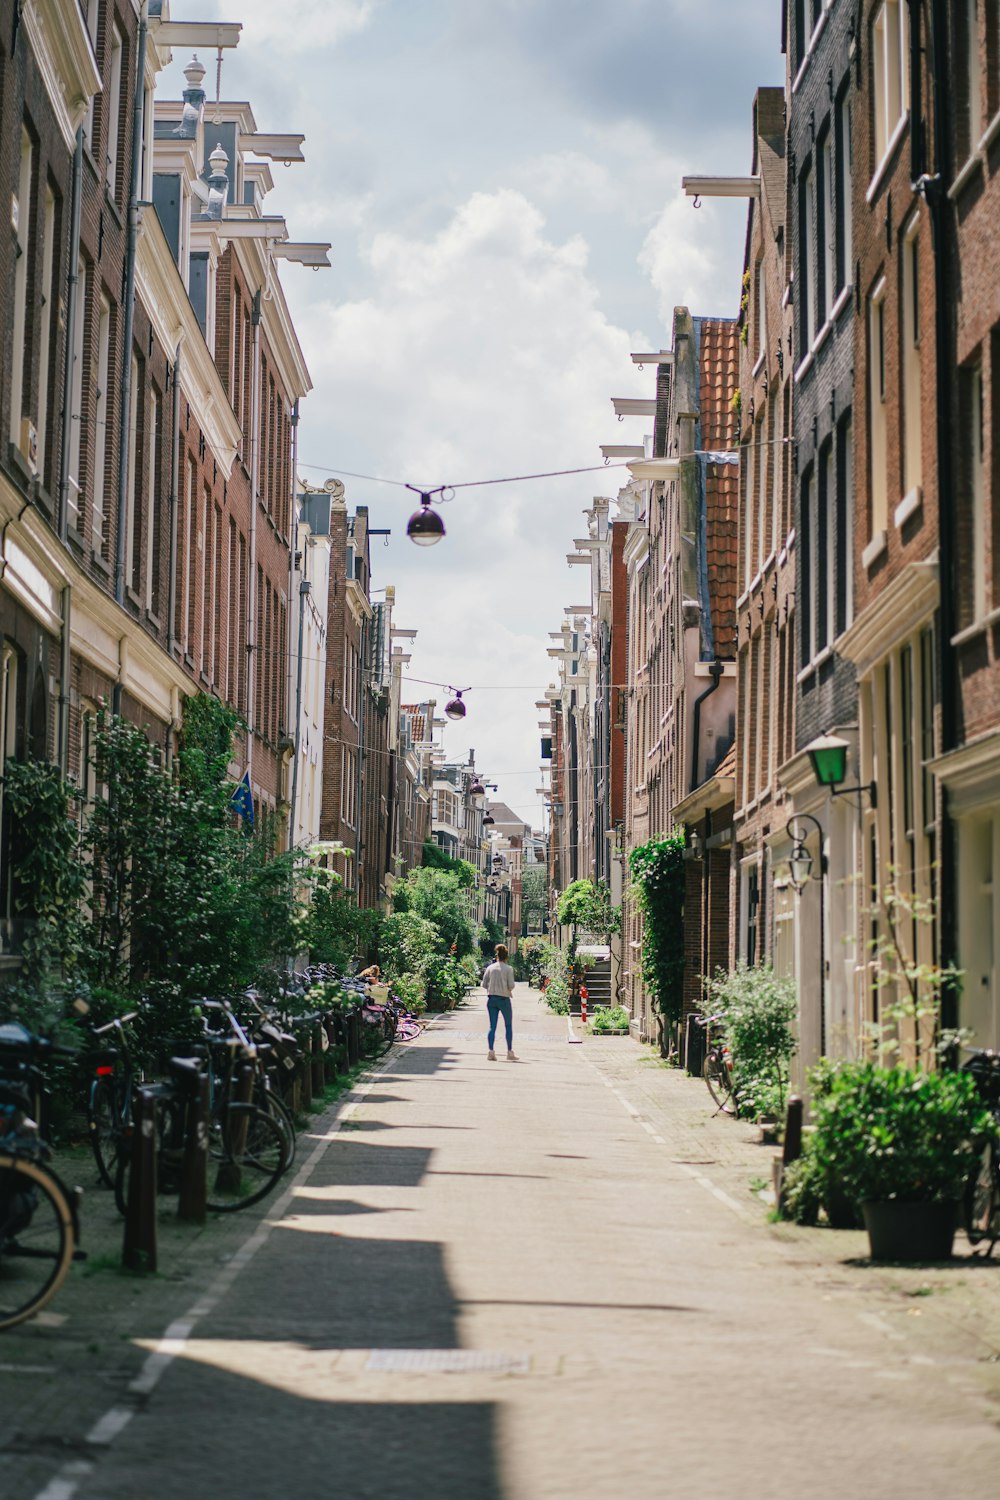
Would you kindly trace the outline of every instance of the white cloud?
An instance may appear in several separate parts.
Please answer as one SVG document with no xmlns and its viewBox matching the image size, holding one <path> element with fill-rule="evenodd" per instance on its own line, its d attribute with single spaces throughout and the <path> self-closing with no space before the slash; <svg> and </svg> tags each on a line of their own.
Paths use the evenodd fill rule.
<svg viewBox="0 0 1000 1500">
<path fill-rule="evenodd" d="M 277 5 L 274 0 L 243 0 L 238 12 L 244 28 L 241 46 L 254 48 L 265 46 L 283 53 L 316 53 L 366 29 L 383 0 L 283 0 Z"/>
<path fill-rule="evenodd" d="M 645 239 L 636 259 L 656 290 L 661 316 L 667 329 L 671 326 L 674 306 L 686 305 L 694 315 L 735 316 L 737 311 L 743 243 L 739 230 L 740 213 L 745 224 L 746 205 L 737 200 L 722 210 L 712 201 L 704 203 L 699 210 L 694 210 L 694 200 L 679 192 L 668 202 Z"/>
<path fill-rule="evenodd" d="M 614 394 L 648 393 L 650 373 L 635 373 L 628 355 L 647 337 L 616 327 L 603 315 L 588 269 L 588 247 L 578 235 L 559 241 L 548 237 L 541 212 L 524 194 L 509 189 L 471 195 L 439 232 L 420 241 L 394 231 L 376 235 L 366 250 L 371 295 L 351 302 L 314 304 L 298 324 L 316 388 L 302 419 L 303 459 L 430 485 L 600 464 L 599 444 L 624 437 L 608 400 Z M 566 566 L 565 555 L 584 524 L 581 513 L 595 493 L 616 494 L 622 476 L 613 469 L 546 481 L 463 490 L 442 511 L 449 534 L 433 551 L 413 548 L 401 535 L 415 497 L 348 479 L 348 502 L 370 504 L 374 524 L 394 527 L 391 551 L 372 553 L 376 582 L 397 584 L 397 622 L 418 628 L 410 672 L 446 685 L 471 686 L 468 719 L 448 732 L 448 750 L 461 755 L 474 744 L 485 773 L 524 768 L 500 789 L 512 806 L 533 806 L 538 747 L 534 699 L 555 674 L 544 649 L 583 580 Z M 407 695 L 423 697 L 434 691 L 414 683 Z"/>
</svg>

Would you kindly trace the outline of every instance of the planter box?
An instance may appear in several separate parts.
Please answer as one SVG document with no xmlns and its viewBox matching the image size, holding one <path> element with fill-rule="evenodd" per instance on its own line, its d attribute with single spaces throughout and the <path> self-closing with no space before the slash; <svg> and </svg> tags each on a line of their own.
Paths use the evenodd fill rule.
<svg viewBox="0 0 1000 1500">
<path fill-rule="evenodd" d="M 862 1208 L 873 1260 L 922 1262 L 950 1259 L 958 1215 L 958 1204 L 953 1201 L 924 1203 L 913 1203 L 891 1200 L 885 1202 L 865 1201 Z"/>
</svg>

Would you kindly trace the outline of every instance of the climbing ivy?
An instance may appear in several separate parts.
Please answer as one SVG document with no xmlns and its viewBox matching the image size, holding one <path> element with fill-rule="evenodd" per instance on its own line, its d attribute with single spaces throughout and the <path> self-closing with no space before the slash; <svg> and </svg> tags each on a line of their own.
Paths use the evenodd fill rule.
<svg viewBox="0 0 1000 1500">
<path fill-rule="evenodd" d="M 684 888 L 683 854 L 685 839 L 683 828 L 666 835 L 655 837 L 629 853 L 629 865 L 643 913 L 643 979 L 660 1016 L 661 1048 L 665 1045 L 664 1023 L 676 1023 L 682 1015 L 682 988 L 684 964 L 683 926 Z"/>
</svg>

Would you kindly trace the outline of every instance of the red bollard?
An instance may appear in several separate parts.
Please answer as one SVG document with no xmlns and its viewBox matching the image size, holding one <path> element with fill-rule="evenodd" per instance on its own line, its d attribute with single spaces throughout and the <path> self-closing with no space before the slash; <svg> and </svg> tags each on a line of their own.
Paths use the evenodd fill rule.
<svg viewBox="0 0 1000 1500">
<path fill-rule="evenodd" d="M 588 991 L 585 985 L 580 985 L 581 1013 L 581 1022 L 585 1027 L 587 1023 L 587 1007 Z"/>
</svg>

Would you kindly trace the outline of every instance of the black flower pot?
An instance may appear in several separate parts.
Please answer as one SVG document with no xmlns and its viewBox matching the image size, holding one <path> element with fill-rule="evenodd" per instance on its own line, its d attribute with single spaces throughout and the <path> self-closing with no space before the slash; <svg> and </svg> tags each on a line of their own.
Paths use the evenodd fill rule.
<svg viewBox="0 0 1000 1500">
<path fill-rule="evenodd" d="M 890 1200 L 863 1202 L 862 1208 L 872 1260 L 919 1262 L 950 1259 L 957 1222 L 957 1205 L 955 1201 L 913 1202 Z"/>
</svg>

